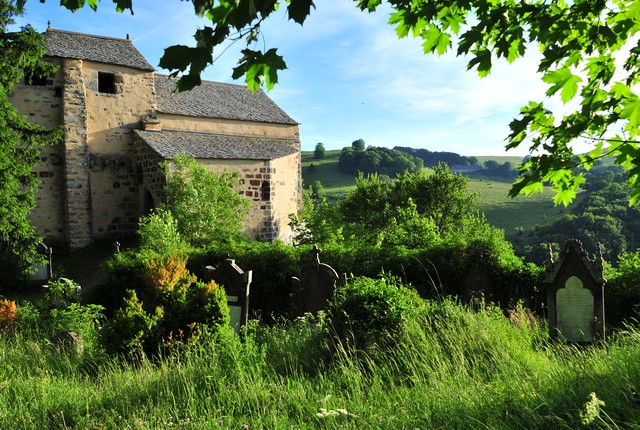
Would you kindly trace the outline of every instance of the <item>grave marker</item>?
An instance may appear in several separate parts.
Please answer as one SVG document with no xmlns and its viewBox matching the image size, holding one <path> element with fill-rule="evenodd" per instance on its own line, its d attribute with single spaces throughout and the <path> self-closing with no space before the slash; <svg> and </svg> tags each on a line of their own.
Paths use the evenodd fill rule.
<svg viewBox="0 0 640 430">
<path fill-rule="evenodd" d="M 570 342 L 586 343 L 605 336 L 604 286 L 606 282 L 603 276 L 603 264 L 602 255 L 599 248 L 596 261 L 592 261 L 584 250 L 580 241 L 574 239 L 566 242 L 564 249 L 558 261 L 554 262 L 550 252 L 547 263 L 547 271 L 545 282 L 547 289 L 547 297 L 549 317 L 550 336 Z"/>
<path fill-rule="evenodd" d="M 306 313 L 318 314 L 316 313 L 327 308 L 328 301 L 332 299 L 335 288 L 340 279 L 335 270 L 330 266 L 320 262 L 319 256 L 322 251 L 315 245 L 311 252 L 315 260 L 310 267 L 302 273 L 301 278 L 292 277 L 293 289 L 293 297 L 294 305 L 297 315 L 302 316 Z"/>
<path fill-rule="evenodd" d="M 227 259 L 217 268 L 210 266 L 205 266 L 204 282 L 214 281 L 218 284 L 224 287 L 230 312 L 230 324 L 238 334 L 242 326 L 246 325 L 248 321 L 248 312 L 250 287 L 252 280 L 252 271 L 245 272 L 237 265 L 233 259 Z"/>
</svg>

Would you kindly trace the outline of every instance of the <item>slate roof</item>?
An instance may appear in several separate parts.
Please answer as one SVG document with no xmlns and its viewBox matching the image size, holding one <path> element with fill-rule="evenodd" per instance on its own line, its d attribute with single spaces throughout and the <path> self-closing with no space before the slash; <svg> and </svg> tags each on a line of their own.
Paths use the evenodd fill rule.
<svg viewBox="0 0 640 430">
<path fill-rule="evenodd" d="M 158 103 L 157 112 L 198 117 L 202 117 L 294 125 L 298 124 L 278 106 L 262 91 L 252 92 L 245 86 L 209 81 L 203 81 L 201 85 L 189 91 L 173 94 L 177 79 L 162 75 L 156 75 L 155 84 Z"/>
<path fill-rule="evenodd" d="M 134 46 L 130 40 L 105 37 L 79 33 L 57 30 L 49 28 L 43 35 L 48 44 L 47 56 L 88 60 L 104 63 L 114 64 L 138 69 L 151 71 L 155 70 Z"/>
<path fill-rule="evenodd" d="M 136 134 L 156 152 L 165 159 L 171 159 L 177 154 L 182 152 L 191 157 L 207 159 L 234 159 L 257 160 L 271 160 L 297 153 L 298 149 L 297 141 L 292 139 L 281 139 L 262 137 L 252 137 L 193 132 L 173 131 L 151 131 L 133 130 Z"/>
</svg>

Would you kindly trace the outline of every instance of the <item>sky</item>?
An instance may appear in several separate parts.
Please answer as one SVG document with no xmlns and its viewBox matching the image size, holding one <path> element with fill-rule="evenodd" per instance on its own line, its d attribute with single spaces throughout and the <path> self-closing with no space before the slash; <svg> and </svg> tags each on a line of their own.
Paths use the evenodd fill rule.
<svg viewBox="0 0 640 430">
<path fill-rule="evenodd" d="M 456 152 L 462 155 L 527 155 L 526 148 L 505 152 L 505 139 L 509 133 L 508 124 L 529 100 L 544 100 L 545 86 L 536 73 L 537 59 L 533 54 L 510 65 L 502 61 L 495 64 L 491 74 L 482 80 L 474 71 L 467 71 L 467 58 L 448 53 L 442 56 L 424 54 L 419 40 L 408 38 L 398 40 L 394 28 L 387 24 L 389 11 L 381 10 L 371 14 L 359 11 L 352 0 L 324 0 L 317 5 L 303 27 L 287 19 L 283 12 L 273 16 L 264 24 L 259 47 L 276 48 L 286 61 L 288 69 L 279 73 L 279 83 L 267 94 L 300 125 L 302 150 L 311 150 L 321 141 L 327 149 L 341 149 L 357 139 L 363 139 L 367 145 L 385 147 L 406 146 L 431 150 Z M 95 12 L 87 7 L 73 14 L 53 0 L 41 4 L 38 0 L 27 0 L 25 16 L 17 18 L 17 26 L 29 24 L 39 31 L 46 31 L 48 20 L 54 29 L 123 38 L 128 34 L 136 47 L 156 69 L 156 73 L 169 73 L 157 66 L 165 48 L 179 44 L 193 46 L 193 33 L 208 23 L 195 15 L 190 1 L 133 0 L 134 16 L 128 11 L 117 13 L 112 2 L 104 0 Z M 220 58 L 202 74 L 204 79 L 241 84 L 231 78 L 232 70 L 240 57 L 239 51 L 245 47 L 237 43 L 214 52 Z"/>
</svg>

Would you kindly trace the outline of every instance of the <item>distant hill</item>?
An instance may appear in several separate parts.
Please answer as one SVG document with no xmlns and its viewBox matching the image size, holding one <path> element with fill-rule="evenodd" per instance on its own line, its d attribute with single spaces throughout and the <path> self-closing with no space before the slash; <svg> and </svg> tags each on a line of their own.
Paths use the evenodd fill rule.
<svg viewBox="0 0 640 430">
<path fill-rule="evenodd" d="M 469 178 L 469 190 L 478 194 L 478 209 L 485 214 L 487 221 L 496 226 L 505 230 L 507 237 L 525 232 L 539 225 L 548 223 L 565 212 L 564 208 L 554 206 L 552 199 L 553 194 L 550 189 L 545 189 L 544 193 L 527 196 L 519 196 L 513 200 L 507 195 L 511 185 L 511 180 L 507 178 L 488 176 L 479 172 L 460 172 Z M 317 181 L 323 185 L 328 201 L 336 202 L 344 198 L 346 194 L 355 184 L 355 176 L 340 172 L 338 166 L 341 150 L 326 151 L 324 158 L 315 159 L 313 151 L 302 151 L 302 173 L 304 186 L 308 187 Z M 477 156 L 477 164 L 481 165 L 490 160 L 494 161 L 500 164 L 507 162 L 517 165 L 522 161 L 522 157 L 506 156 Z"/>
</svg>

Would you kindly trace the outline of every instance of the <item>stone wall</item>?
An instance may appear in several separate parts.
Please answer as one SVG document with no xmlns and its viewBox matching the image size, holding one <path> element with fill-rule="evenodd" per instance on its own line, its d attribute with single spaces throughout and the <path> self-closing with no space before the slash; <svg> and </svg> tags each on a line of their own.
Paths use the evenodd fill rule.
<svg viewBox="0 0 640 430">
<path fill-rule="evenodd" d="M 136 172 L 135 150 L 132 130 L 140 127 L 141 119 L 153 114 L 156 106 L 153 73 L 121 66 L 85 61 L 83 70 L 86 77 L 86 88 L 88 143 L 90 150 L 89 174 L 91 185 L 93 238 L 117 238 L 135 231 L 142 208 L 139 204 L 139 183 Z M 114 76 L 114 93 L 99 93 L 98 77 L 100 73 L 107 73 Z"/>
<path fill-rule="evenodd" d="M 299 128 L 297 125 L 265 123 L 257 122 L 207 118 L 191 117 L 179 115 L 172 115 L 159 112 L 158 117 L 162 125 L 162 130 L 183 130 L 245 136 L 261 136 L 279 138 L 299 138 Z"/>
<path fill-rule="evenodd" d="M 87 137 L 87 107 L 83 68 L 83 60 L 63 59 L 64 84 L 63 93 L 64 141 L 65 177 L 66 190 L 65 211 L 67 240 L 70 248 L 80 248 L 90 244 L 92 229 L 91 184 L 88 170 L 90 162 L 90 155 Z"/>
<path fill-rule="evenodd" d="M 166 184 L 166 178 L 159 168 L 159 164 L 166 161 L 153 150 L 140 138 L 135 138 L 135 146 L 137 165 L 137 179 L 140 186 L 138 194 L 138 204 L 144 214 L 146 214 L 163 200 L 163 189 Z"/>
<path fill-rule="evenodd" d="M 120 66 L 73 59 L 48 59 L 62 67 L 42 86 L 18 85 L 11 98 L 12 103 L 36 123 L 48 128 L 64 123 L 65 144 L 58 147 L 46 147 L 41 154 L 41 163 L 34 172 L 43 181 L 38 194 L 38 207 L 31 217 L 40 234 L 65 240 L 73 248 L 80 248 L 89 244 L 93 239 L 116 238 L 135 231 L 139 216 L 160 202 L 165 179 L 156 166 L 163 160 L 144 143 L 135 141 L 132 130 L 141 128 L 141 119 L 157 116 L 153 73 Z M 236 160 L 198 160 L 213 170 L 239 170 L 244 182 L 243 194 L 253 202 L 247 221 L 246 232 L 260 240 L 288 239 L 288 214 L 299 211 L 301 203 L 300 152 L 293 155 L 270 161 Z M 224 134 L 299 139 L 299 126 L 158 114 L 159 126 L 166 130 L 200 131 Z M 113 76 L 112 86 L 100 87 L 98 79 Z M 299 151 L 299 143 L 294 143 Z"/>
<path fill-rule="evenodd" d="M 273 161 L 249 160 L 222 160 L 198 159 L 199 163 L 206 166 L 210 171 L 239 171 L 243 182 L 241 193 L 251 201 L 252 205 L 247 215 L 245 233 L 249 234 L 252 238 L 264 241 L 272 241 L 278 239 L 285 241 L 290 240 L 290 229 L 288 225 L 288 214 L 299 212 L 301 199 L 296 190 L 299 181 L 295 181 L 295 171 L 288 170 L 291 164 L 295 165 L 295 159 L 299 158 L 299 154 Z M 265 196 L 265 182 L 269 183 L 269 197 Z"/>
<path fill-rule="evenodd" d="M 32 211 L 30 217 L 39 234 L 61 240 L 65 240 L 65 215 L 64 154 L 63 145 L 43 147 L 40 154 L 40 164 L 33 170 L 40 182 L 39 188 L 36 194 L 37 210 Z M 60 69 L 47 79 L 45 85 L 27 85 L 23 82 L 15 86 L 13 91 L 9 96 L 11 102 L 21 114 L 26 115 L 29 121 L 50 130 L 61 124 L 63 115 L 62 104 L 63 71 Z M 61 66 L 61 61 L 57 59 L 46 60 L 55 66 Z"/>
</svg>

